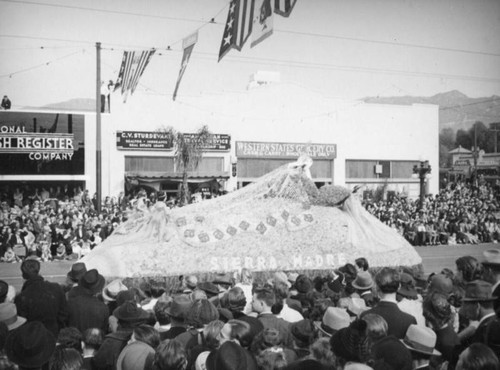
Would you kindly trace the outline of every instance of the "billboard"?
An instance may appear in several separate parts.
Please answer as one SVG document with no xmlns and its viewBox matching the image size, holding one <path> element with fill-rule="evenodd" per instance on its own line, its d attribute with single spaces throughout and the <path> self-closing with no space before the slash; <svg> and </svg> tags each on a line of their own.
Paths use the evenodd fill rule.
<svg viewBox="0 0 500 370">
<path fill-rule="evenodd" d="M 314 159 L 336 159 L 336 144 L 299 143 L 266 142 L 236 141 L 236 156 L 239 158 L 296 158 L 301 155 L 305 154 Z"/>
<path fill-rule="evenodd" d="M 0 175 L 81 175 L 85 173 L 84 153 L 85 149 L 85 116 L 79 114 L 0 111 Z"/>
</svg>

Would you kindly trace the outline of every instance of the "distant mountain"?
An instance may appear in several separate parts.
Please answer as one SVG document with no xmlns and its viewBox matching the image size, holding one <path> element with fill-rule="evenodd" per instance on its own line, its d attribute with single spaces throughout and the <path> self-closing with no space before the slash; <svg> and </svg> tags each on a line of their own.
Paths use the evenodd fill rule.
<svg viewBox="0 0 500 370">
<path fill-rule="evenodd" d="M 500 96 L 494 95 L 490 97 L 478 98 L 470 98 L 456 90 L 440 93 L 430 97 L 415 97 L 411 96 L 395 97 L 367 97 L 361 100 L 368 103 L 393 104 L 401 105 L 420 104 L 432 104 L 439 105 L 439 122 L 440 130 L 447 128 L 451 128 L 455 130 L 462 129 L 469 129 L 475 121 L 480 121 L 487 125 L 493 122 L 500 122 Z"/>
<path fill-rule="evenodd" d="M 96 104 L 95 99 L 83 98 L 76 98 L 72 99 L 66 101 L 50 104 L 40 107 L 24 107 L 24 109 L 45 110 L 73 111 L 88 112 L 96 112 Z"/>
</svg>

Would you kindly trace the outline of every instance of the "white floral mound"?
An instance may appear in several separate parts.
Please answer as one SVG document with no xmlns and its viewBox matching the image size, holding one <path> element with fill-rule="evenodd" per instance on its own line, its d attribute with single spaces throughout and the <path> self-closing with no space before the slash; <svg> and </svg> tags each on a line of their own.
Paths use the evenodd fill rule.
<svg viewBox="0 0 500 370">
<path fill-rule="evenodd" d="M 345 188 L 328 186 L 318 191 L 309 176 L 310 158 L 300 158 L 298 162 L 280 167 L 247 187 L 221 197 L 180 208 L 169 210 L 162 202 L 149 209 L 140 206 L 110 237 L 81 260 L 90 268 L 97 268 L 104 276 L 115 277 L 175 276 L 179 275 L 235 271 L 245 267 L 255 271 L 292 270 L 320 270 L 336 268 L 359 257 L 367 258 L 371 266 L 413 266 L 421 264 L 421 259 L 410 244 L 396 232 L 368 213 L 354 197 Z"/>
</svg>

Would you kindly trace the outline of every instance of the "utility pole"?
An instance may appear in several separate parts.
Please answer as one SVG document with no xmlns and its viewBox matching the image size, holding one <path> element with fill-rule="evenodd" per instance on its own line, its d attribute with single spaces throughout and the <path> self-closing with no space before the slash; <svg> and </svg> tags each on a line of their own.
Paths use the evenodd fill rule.
<svg viewBox="0 0 500 370">
<path fill-rule="evenodd" d="M 101 212 L 102 202 L 102 156 L 101 133 L 101 59 L 101 43 L 96 41 L 96 178 L 97 212 Z"/>
</svg>

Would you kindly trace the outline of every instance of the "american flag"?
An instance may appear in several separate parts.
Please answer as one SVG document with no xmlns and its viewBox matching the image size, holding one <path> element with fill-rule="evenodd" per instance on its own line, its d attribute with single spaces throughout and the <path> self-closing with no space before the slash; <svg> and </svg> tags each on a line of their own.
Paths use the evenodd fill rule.
<svg viewBox="0 0 500 370">
<path fill-rule="evenodd" d="M 295 5 L 297 0 L 274 0 L 274 11 L 275 13 L 284 17 L 289 17 Z"/>
<path fill-rule="evenodd" d="M 219 53 L 219 62 L 233 47 L 239 51 L 240 51 L 249 37 L 252 31 L 254 4 L 255 0 L 230 0 L 228 15 Z"/>
<path fill-rule="evenodd" d="M 115 86 L 115 90 L 121 85 L 121 91 L 125 102 L 129 91 L 134 94 L 140 78 L 154 53 L 156 49 L 152 49 L 140 52 L 130 51 L 125 51 L 123 56 L 118 78 Z"/>
</svg>

